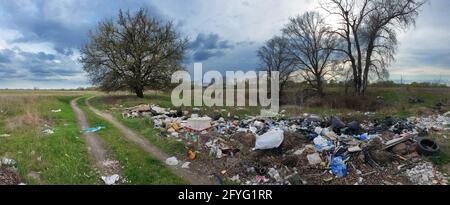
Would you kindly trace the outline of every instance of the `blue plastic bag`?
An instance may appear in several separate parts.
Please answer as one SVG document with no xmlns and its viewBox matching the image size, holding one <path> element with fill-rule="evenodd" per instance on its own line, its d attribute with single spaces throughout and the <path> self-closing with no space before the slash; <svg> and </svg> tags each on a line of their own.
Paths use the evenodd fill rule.
<svg viewBox="0 0 450 205">
<path fill-rule="evenodd" d="M 81 133 L 86 134 L 84 133 L 89 133 L 96 132 L 107 127 L 103 126 L 96 126 L 98 127 L 87 128 L 81 131 Z"/>
<path fill-rule="evenodd" d="M 333 158 L 332 161 L 331 165 L 332 173 L 339 178 L 341 177 L 345 177 L 347 174 L 347 170 L 346 165 L 341 156 L 337 156 Z"/>
<path fill-rule="evenodd" d="M 365 133 L 362 134 L 353 136 L 355 137 L 354 138 L 358 139 L 359 140 L 364 141 L 368 139 L 368 135 Z"/>
<path fill-rule="evenodd" d="M 321 152 L 325 150 L 329 150 L 334 148 L 333 142 L 329 141 L 321 136 L 317 136 L 319 137 L 314 138 L 313 142 L 314 142 L 315 149 L 319 152 Z"/>
</svg>

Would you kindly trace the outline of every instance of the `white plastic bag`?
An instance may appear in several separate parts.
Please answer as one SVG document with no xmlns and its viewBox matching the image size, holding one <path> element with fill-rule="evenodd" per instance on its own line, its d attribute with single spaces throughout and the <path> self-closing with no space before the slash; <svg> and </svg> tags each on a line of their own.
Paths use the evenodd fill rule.
<svg viewBox="0 0 450 205">
<path fill-rule="evenodd" d="M 171 157 L 166 159 L 166 164 L 170 166 L 174 166 L 178 165 L 179 162 L 176 157 Z"/>
<path fill-rule="evenodd" d="M 103 176 L 101 177 L 105 184 L 108 185 L 114 185 L 120 178 L 120 176 L 116 174 L 108 176 Z"/>
<path fill-rule="evenodd" d="M 273 130 L 271 130 L 262 135 L 256 136 L 256 139 L 255 146 L 254 150 L 263 149 L 271 149 L 279 147 L 283 141 L 284 137 L 284 134 L 283 130 L 275 129 Z"/>
</svg>

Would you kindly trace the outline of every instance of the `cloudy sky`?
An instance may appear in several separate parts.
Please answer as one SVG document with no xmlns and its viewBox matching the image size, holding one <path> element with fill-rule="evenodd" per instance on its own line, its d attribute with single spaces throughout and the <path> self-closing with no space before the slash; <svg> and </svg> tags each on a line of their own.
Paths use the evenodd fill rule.
<svg viewBox="0 0 450 205">
<path fill-rule="evenodd" d="M 279 33 L 282 26 L 287 23 L 289 17 L 311 10 L 317 9 L 317 0 L 119 0 L 115 1 L 105 0 L 0 0 L 0 88 L 73 88 L 90 85 L 78 62 L 80 49 L 87 41 L 87 32 L 96 26 L 99 21 L 115 17 L 119 9 L 134 10 L 140 7 L 147 7 L 151 14 L 161 19 L 173 21 L 180 33 L 191 40 L 185 61 L 187 69 L 191 71 L 193 62 L 203 62 L 204 70 L 251 70 L 259 67 L 255 52 L 266 40 Z M 401 75 L 405 80 L 450 82 L 450 22 L 448 24 L 450 4 L 449 0 L 431 0 L 423 9 L 415 28 L 399 35 L 400 44 L 397 55 L 397 60 L 390 68 L 391 80 L 399 80 Z"/>
</svg>

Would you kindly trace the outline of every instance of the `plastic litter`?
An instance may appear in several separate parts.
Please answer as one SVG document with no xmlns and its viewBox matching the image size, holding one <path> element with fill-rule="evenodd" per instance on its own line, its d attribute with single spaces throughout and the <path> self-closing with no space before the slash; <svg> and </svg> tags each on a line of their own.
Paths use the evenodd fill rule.
<svg viewBox="0 0 450 205">
<path fill-rule="evenodd" d="M 46 128 L 42 130 L 43 133 L 49 135 L 54 134 L 54 131 L 53 130 L 49 128 Z"/>
<path fill-rule="evenodd" d="M 179 136 L 178 132 L 171 132 L 171 137 L 176 138 L 180 137 Z"/>
<path fill-rule="evenodd" d="M 12 135 L 8 134 L 0 134 L 0 137 L 10 137 Z"/>
<path fill-rule="evenodd" d="M 215 146 L 211 148 L 209 155 L 212 156 L 213 156 L 219 159 L 220 157 L 221 159 L 223 155 L 222 153 L 222 149 L 218 148 L 220 147 Z"/>
<path fill-rule="evenodd" d="M 8 158 L 4 157 L 3 159 L 2 157 L 1 164 L 3 165 L 10 166 L 14 166 L 16 163 L 17 162 L 13 159 Z"/>
<path fill-rule="evenodd" d="M 315 133 L 319 135 L 324 135 L 323 132 L 327 132 L 323 130 L 326 128 L 316 127 L 314 130 Z"/>
<path fill-rule="evenodd" d="M 167 158 L 165 162 L 167 165 L 174 166 L 178 165 L 179 162 L 176 157 L 169 157 L 171 158 Z"/>
<path fill-rule="evenodd" d="M 62 111 L 61 109 L 53 109 L 55 110 L 51 110 L 51 112 L 56 113 L 58 113 Z"/>
<path fill-rule="evenodd" d="M 189 164 L 190 166 L 191 162 L 184 162 L 181 167 L 185 169 L 189 169 Z"/>
<path fill-rule="evenodd" d="M 341 129 L 345 127 L 345 123 L 343 123 L 340 119 L 336 117 L 332 117 L 330 121 L 331 123 L 331 127 L 334 129 Z"/>
<path fill-rule="evenodd" d="M 282 179 L 278 171 L 277 170 L 273 168 L 269 168 L 268 173 L 269 176 L 274 179 L 278 182 L 282 181 Z"/>
<path fill-rule="evenodd" d="M 107 127 L 103 126 L 96 126 L 98 127 L 87 128 L 81 131 L 81 133 L 85 134 L 88 133 L 96 132 L 102 129 L 104 129 Z"/>
<path fill-rule="evenodd" d="M 334 146 L 332 142 L 330 141 L 329 141 L 321 136 L 315 137 L 313 141 L 315 145 L 315 149 L 320 152 L 332 149 Z"/>
<path fill-rule="evenodd" d="M 321 158 L 319 154 L 320 153 L 313 153 L 315 154 L 311 154 L 307 155 L 307 158 L 310 165 L 313 165 L 320 164 L 321 160 Z"/>
<path fill-rule="evenodd" d="M 195 115 L 192 115 L 187 121 L 187 128 L 191 129 L 195 131 L 202 131 L 207 129 L 211 127 L 211 118 L 209 117 L 199 117 Z"/>
<path fill-rule="evenodd" d="M 234 182 L 239 183 L 241 182 L 239 175 L 237 174 L 238 175 L 234 175 L 234 176 L 229 179 Z"/>
<path fill-rule="evenodd" d="M 427 162 L 422 162 L 413 167 L 413 168 L 406 170 L 406 176 L 411 180 L 409 181 L 413 182 L 414 184 L 423 185 L 447 184 L 447 179 L 438 170 L 434 169 L 431 163 Z"/>
<path fill-rule="evenodd" d="M 114 185 L 120 178 L 120 176 L 116 174 L 112 174 L 114 175 L 107 176 L 103 176 L 101 177 L 105 184 L 108 185 Z"/>
<path fill-rule="evenodd" d="M 347 175 L 347 169 L 346 165 L 341 156 L 337 156 L 333 158 L 331 164 L 331 168 L 332 172 L 335 176 L 339 178 L 344 177 Z"/>
<path fill-rule="evenodd" d="M 352 146 L 354 147 L 349 147 L 348 150 L 350 153 L 362 151 L 362 149 L 358 146 Z"/>
<path fill-rule="evenodd" d="M 360 124 L 360 123 L 356 121 L 351 121 L 353 122 L 350 122 L 347 126 L 350 130 L 355 132 L 361 129 Z"/>
<path fill-rule="evenodd" d="M 196 155 L 194 151 L 191 149 L 189 149 L 187 153 L 188 158 L 191 160 L 195 160 L 196 159 Z"/>
<path fill-rule="evenodd" d="M 354 135 L 354 139 L 355 138 L 359 140 L 364 141 L 369 139 L 369 137 L 367 133 L 365 133 L 358 135 Z"/>
<path fill-rule="evenodd" d="M 274 129 L 272 130 L 271 130 L 262 135 L 258 135 L 256 136 L 256 140 L 254 150 L 258 150 L 271 149 L 279 147 L 282 143 L 284 138 L 284 134 L 283 130 L 278 129 Z"/>
<path fill-rule="evenodd" d="M 265 176 L 260 175 L 256 175 L 255 178 L 256 183 L 266 182 L 267 180 Z"/>
<path fill-rule="evenodd" d="M 167 109 L 165 108 L 160 107 L 155 105 L 151 105 L 150 108 L 151 112 L 157 115 L 159 115 L 167 113 Z"/>
</svg>

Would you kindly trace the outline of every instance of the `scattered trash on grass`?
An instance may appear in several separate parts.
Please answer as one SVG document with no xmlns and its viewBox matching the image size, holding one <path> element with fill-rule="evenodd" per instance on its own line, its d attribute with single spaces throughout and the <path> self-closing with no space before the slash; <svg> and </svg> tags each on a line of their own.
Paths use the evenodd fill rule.
<svg viewBox="0 0 450 205">
<path fill-rule="evenodd" d="M 16 165 L 16 161 L 13 159 L 4 157 L 1 159 L 1 163 L 0 165 L 11 166 L 12 166 Z"/>
<path fill-rule="evenodd" d="M 45 134 L 48 135 L 54 134 L 54 131 L 50 128 L 45 128 L 41 131 Z"/>
</svg>

